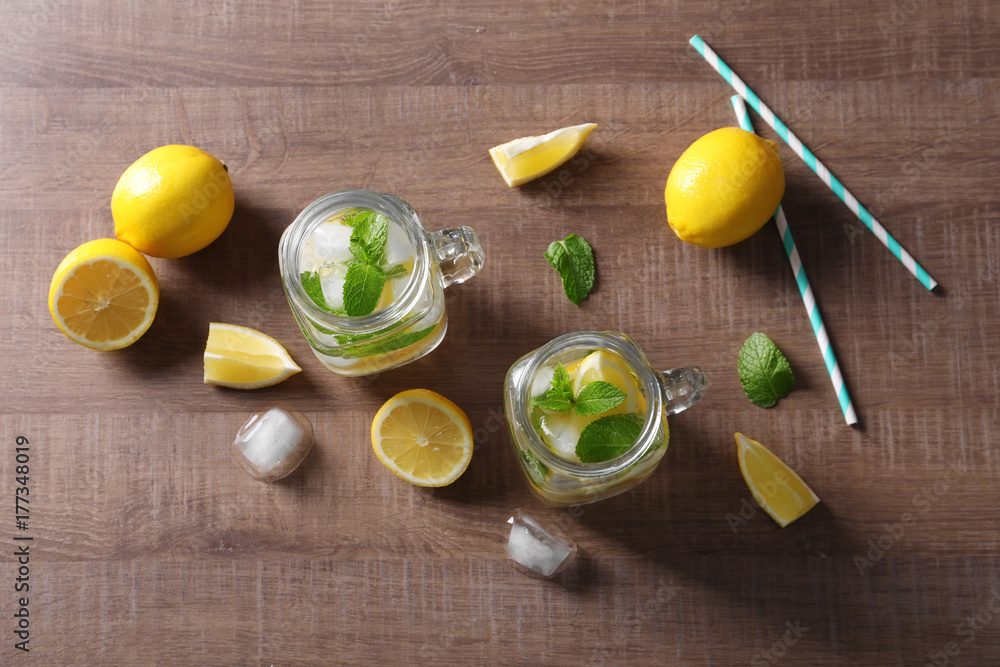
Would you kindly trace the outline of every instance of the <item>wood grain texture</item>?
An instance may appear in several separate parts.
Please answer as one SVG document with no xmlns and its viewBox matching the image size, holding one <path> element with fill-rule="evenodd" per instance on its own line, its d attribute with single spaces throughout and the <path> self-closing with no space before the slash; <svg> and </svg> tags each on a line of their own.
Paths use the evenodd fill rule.
<svg viewBox="0 0 1000 667">
<path fill-rule="evenodd" d="M 0 664 L 77 665 L 573 664 L 991 665 L 1000 660 L 1000 456 L 996 447 L 1000 375 L 1000 203 L 993 166 L 1000 160 L 1000 11 L 994 2 L 819 3 L 515 2 L 494 6 L 457 2 L 174 3 L 0 1 L 0 383 L 0 490 L 13 505 L 15 436 L 31 440 L 31 653 L 14 650 L 14 516 L 0 523 Z M 368 380 L 334 377 L 313 358 L 284 301 L 275 254 L 279 235 L 303 207 L 321 194 L 351 186 L 395 192 L 413 205 L 429 229 L 471 223 L 483 237 L 488 261 L 478 277 L 448 291 L 449 334 L 433 355 Z M 571 511 L 542 508 L 527 492 L 502 423 L 502 381 L 512 361 L 558 334 L 581 329 L 620 329 L 636 337 L 656 367 L 699 363 L 711 381 L 703 403 L 671 420 L 671 446 L 657 474 L 629 494 Z M 700 32 L 944 287 L 929 295 L 788 149 L 782 153 L 788 187 L 783 205 L 863 424 L 845 427 L 773 225 L 736 247 L 710 251 L 682 244 L 665 227 L 662 192 L 671 164 L 697 136 L 734 122 L 727 86 L 686 43 Z M 228 163 L 238 197 L 230 228 L 209 248 L 180 260 L 152 260 L 163 290 L 157 319 L 137 345 L 100 355 L 74 345 L 57 332 L 45 307 L 49 280 L 62 255 L 84 241 L 113 234 L 109 197 L 122 170 L 145 151 L 168 142 L 197 144 Z M 388 473 L 371 454 L 368 431 L 373 414 L 390 395 L 413 386 L 437 390 L 459 402 L 477 430 L 475 457 L 459 482 L 439 490 L 413 488 Z M 276 387 L 242 393 L 201 384 L 202 352 L 211 320 L 259 328 L 284 343 L 305 371 Z M 276 401 L 293 403 L 314 422 L 318 443 L 301 469 L 275 485 L 257 484 L 232 463 L 228 445 L 248 414 Z M 737 429 L 766 443 L 796 469 L 824 500 L 811 514 L 783 530 L 749 505 L 731 437 Z M 579 164 L 513 191 L 503 184 L 485 151 L 497 143 L 587 120 L 598 123 Z M 582 548 L 573 568 L 552 582 L 524 578 L 505 562 L 506 519 L 516 506 L 558 523 Z M 796 372 L 797 388 L 773 410 L 747 402 L 736 376 L 736 350 L 755 329 L 777 340 Z M 579 309 L 569 303 L 542 255 L 549 242 L 573 231 L 593 243 L 599 265 L 597 290 Z"/>
</svg>

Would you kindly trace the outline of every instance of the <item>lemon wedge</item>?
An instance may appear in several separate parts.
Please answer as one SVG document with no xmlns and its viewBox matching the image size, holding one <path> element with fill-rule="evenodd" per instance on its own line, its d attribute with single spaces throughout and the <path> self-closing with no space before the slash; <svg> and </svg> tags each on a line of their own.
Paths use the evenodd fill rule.
<svg viewBox="0 0 1000 667">
<path fill-rule="evenodd" d="M 50 285 L 49 300 L 50 312 L 58 328 L 73 341 L 92 349 L 109 350 L 123 348 L 135 342 L 151 325 L 157 309 L 159 293 L 158 282 L 151 266 L 142 254 L 124 242 L 113 239 L 99 239 L 82 244 L 67 255 L 57 267 Z"/>
<path fill-rule="evenodd" d="M 473 434 L 470 422 L 464 411 L 447 398 L 430 390 L 415 389 L 402 392 L 389 399 L 376 414 L 371 429 L 373 449 L 379 460 L 398 477 L 418 486 L 437 487 L 448 485 L 458 479 L 468 466 L 473 452 Z"/>
<path fill-rule="evenodd" d="M 489 153 L 501 175 L 510 187 L 521 185 L 551 172 L 563 164 L 579 151 L 584 141 L 593 129 L 597 127 L 594 122 L 559 129 L 544 135 L 519 138 L 491 148 Z"/>
<path fill-rule="evenodd" d="M 760 443 L 737 432 L 735 438 L 738 445 L 738 455 L 741 472 L 755 500 L 781 527 L 785 527 L 802 516 L 820 501 L 816 495 L 793 470 Z"/>
<path fill-rule="evenodd" d="M 270 386 L 278 383 L 290 376 L 301 371 L 280 343 L 259 331 L 242 326 L 212 322 L 210 326 L 209 335 L 204 356 L 204 383 L 242 389 L 252 389 Z"/>
</svg>

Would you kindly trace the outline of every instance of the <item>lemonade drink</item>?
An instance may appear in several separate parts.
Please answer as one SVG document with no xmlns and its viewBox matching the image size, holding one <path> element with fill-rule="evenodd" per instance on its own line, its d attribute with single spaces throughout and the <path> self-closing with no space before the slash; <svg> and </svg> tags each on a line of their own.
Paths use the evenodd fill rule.
<svg viewBox="0 0 1000 667">
<path fill-rule="evenodd" d="M 384 312 L 404 296 L 409 285 L 414 282 L 416 251 L 407 231 L 397 222 L 372 209 L 352 208 L 339 211 L 317 225 L 299 251 L 298 264 L 299 278 L 308 296 L 315 304 L 336 316 L 349 317 L 345 302 L 350 266 L 358 261 L 351 249 L 351 239 L 355 229 L 355 221 L 362 216 L 375 216 L 384 221 L 388 230 L 384 252 L 377 261 L 386 278 L 372 314 Z M 328 368 L 344 375 L 368 374 L 396 366 L 424 355 L 435 347 L 444 335 L 447 324 L 443 301 L 433 305 L 432 289 L 430 294 L 417 301 L 404 316 L 405 327 L 395 327 L 383 337 L 375 333 L 337 333 L 316 327 L 313 341 L 315 354 Z M 351 343 L 359 344 L 346 350 L 338 348 Z"/>
<path fill-rule="evenodd" d="M 476 274 L 483 262 L 482 246 L 475 231 L 465 226 L 427 233 L 409 204 L 394 196 L 363 190 L 352 190 L 328 194 L 309 205 L 283 233 L 279 250 L 283 286 L 294 316 L 318 358 L 328 369 L 343 375 L 367 375 L 405 364 L 430 352 L 438 345 L 448 328 L 443 290 Z"/>
<path fill-rule="evenodd" d="M 582 331 L 561 336 L 513 363 L 505 381 L 505 411 L 515 451 L 532 493 L 548 503 L 559 505 L 585 504 L 624 492 L 647 478 L 659 464 L 669 441 L 667 417 L 696 403 L 705 391 L 704 375 L 697 367 L 676 369 L 663 373 L 653 370 L 640 349 L 630 337 L 622 333 Z"/>
<path fill-rule="evenodd" d="M 603 350 L 587 351 L 582 357 L 563 366 L 569 377 L 574 396 L 579 396 L 585 386 L 596 381 L 608 382 L 625 394 L 625 399 L 616 407 L 595 414 L 581 415 L 574 410 L 564 411 L 546 409 L 534 404 L 531 414 L 531 420 L 536 432 L 545 444 L 554 454 L 567 461 L 582 462 L 576 451 L 582 432 L 592 423 L 605 416 L 626 414 L 645 419 L 646 402 L 635 375 L 617 355 Z M 549 363 L 541 368 L 536 375 L 531 388 L 531 397 L 535 402 L 549 390 L 559 364 Z"/>
<path fill-rule="evenodd" d="M 299 263 L 300 280 L 307 284 L 314 279 L 320 286 L 319 292 L 310 292 L 310 296 L 322 307 L 341 315 L 347 315 L 344 302 L 344 290 L 348 269 L 356 260 L 350 246 L 351 237 L 354 231 L 353 221 L 360 215 L 373 215 L 384 219 L 388 229 L 386 246 L 382 258 L 386 275 L 391 277 L 385 281 L 381 295 L 375 309 L 380 310 L 388 306 L 403 292 L 413 273 L 415 255 L 413 246 L 405 230 L 397 223 L 370 209 L 356 208 L 341 211 L 329 217 L 316 227 L 300 250 Z"/>
</svg>

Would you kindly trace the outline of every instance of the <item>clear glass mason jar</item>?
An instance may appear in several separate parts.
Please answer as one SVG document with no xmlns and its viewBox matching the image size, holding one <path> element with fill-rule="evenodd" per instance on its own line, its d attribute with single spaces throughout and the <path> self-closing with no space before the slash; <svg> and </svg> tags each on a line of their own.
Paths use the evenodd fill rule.
<svg viewBox="0 0 1000 667">
<path fill-rule="evenodd" d="M 408 363 L 431 352 L 445 336 L 447 319 L 443 290 L 450 285 L 463 282 L 476 274 L 483 265 L 484 253 L 478 234 L 471 227 L 458 227 L 427 233 L 414 210 L 404 201 L 393 195 L 364 190 L 348 190 L 325 195 L 308 205 L 284 232 L 279 243 L 279 261 L 283 286 L 295 319 L 319 360 L 332 372 L 349 376 L 374 374 Z M 359 209 L 368 209 L 384 215 L 403 229 L 414 251 L 413 261 L 405 285 L 388 305 L 365 316 L 350 317 L 325 310 L 311 299 L 302 281 L 303 252 L 318 226 L 336 216 Z"/>
<path fill-rule="evenodd" d="M 655 470 L 666 451 L 669 435 L 666 417 L 691 407 L 703 397 L 706 386 L 705 374 L 697 367 L 683 367 L 664 372 L 655 371 L 636 342 L 626 334 L 618 332 L 581 331 L 560 336 L 521 358 L 510 367 L 505 382 L 505 413 L 513 445 L 520 465 L 534 494 L 546 503 L 554 505 L 574 505 L 594 502 L 623 492 L 642 482 Z M 539 374 L 545 369 L 551 369 L 558 363 L 568 366 L 600 349 L 629 371 L 641 395 L 636 404 L 645 407 L 641 432 L 633 445 L 614 459 L 597 463 L 581 463 L 560 455 L 545 443 L 536 428 L 539 408 L 531 407 L 531 396 L 543 389 L 551 375 Z"/>
</svg>

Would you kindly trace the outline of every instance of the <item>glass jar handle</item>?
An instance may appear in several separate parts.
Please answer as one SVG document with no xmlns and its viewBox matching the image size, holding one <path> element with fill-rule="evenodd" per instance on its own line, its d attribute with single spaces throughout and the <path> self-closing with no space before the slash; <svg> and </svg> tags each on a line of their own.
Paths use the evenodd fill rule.
<svg viewBox="0 0 1000 667">
<path fill-rule="evenodd" d="M 443 275 L 445 287 L 464 282 L 475 275 L 482 268 L 484 261 L 484 252 L 480 238 L 477 232 L 470 227 L 462 226 L 429 233 L 432 246 Z"/>
<path fill-rule="evenodd" d="M 703 398 L 708 383 L 704 373 L 698 366 L 677 368 L 658 374 L 664 397 L 664 407 L 666 415 L 673 415 L 690 408 Z"/>
</svg>

